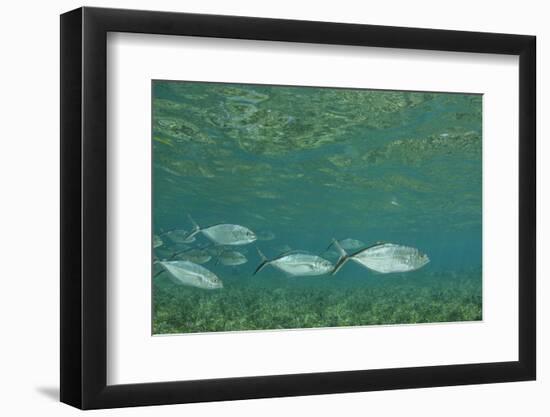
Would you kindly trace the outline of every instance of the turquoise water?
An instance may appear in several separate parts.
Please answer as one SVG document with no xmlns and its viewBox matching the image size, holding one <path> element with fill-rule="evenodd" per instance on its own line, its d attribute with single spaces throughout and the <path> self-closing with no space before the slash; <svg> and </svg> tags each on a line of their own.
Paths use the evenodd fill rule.
<svg viewBox="0 0 550 417">
<path fill-rule="evenodd" d="M 482 319 L 482 230 L 482 99 L 481 95 L 163 81 L 154 81 L 152 90 L 153 128 L 153 231 L 164 243 L 153 250 L 157 260 L 170 259 L 176 252 L 198 250 L 213 257 L 202 265 L 223 280 L 223 289 L 209 290 L 176 284 L 157 263 L 153 280 L 153 330 L 155 334 L 459 321 Z M 290 277 L 270 266 L 252 276 L 261 261 L 256 246 L 271 259 L 290 249 L 319 254 L 334 263 L 338 257 L 325 251 L 333 239 L 358 238 L 366 246 L 382 241 L 415 247 L 428 255 L 431 262 L 419 270 L 404 273 L 378 274 L 350 261 L 334 276 Z M 216 254 L 221 253 L 202 233 L 190 244 L 173 243 L 167 232 L 174 229 L 192 231 L 188 213 L 202 228 L 224 222 L 248 227 L 262 238 L 274 238 L 236 247 L 248 260 L 239 266 L 225 266 Z"/>
</svg>

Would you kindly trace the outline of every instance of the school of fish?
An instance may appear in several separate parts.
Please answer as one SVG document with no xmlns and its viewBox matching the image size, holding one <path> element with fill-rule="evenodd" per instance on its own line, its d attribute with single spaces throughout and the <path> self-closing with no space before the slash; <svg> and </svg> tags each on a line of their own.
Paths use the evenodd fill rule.
<svg viewBox="0 0 550 417">
<path fill-rule="evenodd" d="M 163 231 L 158 235 L 153 235 L 153 248 L 155 252 L 154 264 L 158 264 L 161 268 L 154 277 L 165 271 L 173 282 L 178 284 L 211 290 L 223 288 L 223 282 L 216 274 L 202 265 L 213 259 L 219 264 L 229 267 L 234 267 L 248 263 L 244 246 L 260 240 L 272 240 L 276 238 L 273 232 L 265 230 L 256 233 L 242 225 L 224 223 L 201 227 L 188 215 L 193 228 L 189 231 L 178 229 Z M 382 274 L 410 272 L 421 268 L 431 261 L 429 257 L 416 248 L 388 242 L 379 242 L 369 246 L 356 239 L 348 238 L 341 240 L 334 240 L 320 256 L 303 250 L 293 250 L 287 245 L 280 247 L 282 253 L 269 259 L 256 247 L 261 262 L 253 273 L 254 276 L 269 266 L 291 277 L 333 276 L 350 261 L 374 272 Z M 201 246 L 190 246 L 200 233 L 210 242 Z M 338 260 L 334 263 L 324 257 L 337 256 Z M 171 241 L 171 249 L 167 249 L 166 241 Z"/>
</svg>

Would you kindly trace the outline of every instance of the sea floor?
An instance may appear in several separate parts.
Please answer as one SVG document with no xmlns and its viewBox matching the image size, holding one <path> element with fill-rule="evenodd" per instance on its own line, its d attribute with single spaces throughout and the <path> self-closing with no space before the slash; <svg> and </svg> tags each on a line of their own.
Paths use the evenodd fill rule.
<svg viewBox="0 0 550 417">
<path fill-rule="evenodd" d="M 153 334 L 166 334 L 281 329 L 295 329 L 329 327 L 473 321 L 482 320 L 482 282 L 480 272 L 468 273 L 423 273 L 419 271 L 412 276 L 404 274 L 400 275 L 369 276 L 363 279 L 350 278 L 343 281 L 335 277 L 293 278 L 265 275 L 261 277 L 233 276 L 224 280 L 225 287 L 220 290 L 205 290 L 174 285 L 164 273 L 157 277 L 154 284 Z"/>
</svg>

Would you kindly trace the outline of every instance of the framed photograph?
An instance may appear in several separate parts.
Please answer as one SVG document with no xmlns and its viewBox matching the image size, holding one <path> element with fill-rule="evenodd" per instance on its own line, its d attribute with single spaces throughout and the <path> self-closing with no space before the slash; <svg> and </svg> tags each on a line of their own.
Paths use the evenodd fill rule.
<svg viewBox="0 0 550 417">
<path fill-rule="evenodd" d="M 535 240 L 535 37 L 530 36 L 242 17 L 92 8 L 83 8 L 61 15 L 61 402 L 86 409 L 534 380 L 536 375 Z"/>
</svg>

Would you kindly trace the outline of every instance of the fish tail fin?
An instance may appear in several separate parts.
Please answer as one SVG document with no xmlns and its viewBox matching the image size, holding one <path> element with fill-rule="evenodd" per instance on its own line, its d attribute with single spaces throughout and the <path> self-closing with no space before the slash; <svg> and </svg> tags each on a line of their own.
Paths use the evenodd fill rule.
<svg viewBox="0 0 550 417">
<path fill-rule="evenodd" d="M 262 261 L 258 267 L 256 269 L 253 274 L 254 275 L 255 275 L 259 272 L 266 266 L 271 262 L 268 259 L 261 251 L 257 246 L 256 249 Z"/>
<path fill-rule="evenodd" d="M 336 239 L 333 239 L 331 246 L 334 245 L 340 255 L 340 257 L 335 265 L 334 269 L 332 270 L 331 275 L 335 275 L 344 265 L 349 259 L 349 256 Z"/>
<path fill-rule="evenodd" d="M 253 273 L 252 275 L 255 275 L 268 265 L 271 262 L 267 260 L 264 261 L 263 260 Z"/>
<path fill-rule="evenodd" d="M 341 256 L 335 265 L 332 271 L 331 270 L 331 275 L 335 275 L 344 265 L 349 259 L 349 256 L 347 255 L 343 255 L 345 256 Z"/>
<path fill-rule="evenodd" d="M 186 239 L 189 239 L 193 237 L 201 231 L 200 227 L 194 220 L 189 213 L 187 216 L 193 227 L 193 229 L 186 237 Z"/>
<path fill-rule="evenodd" d="M 155 273 L 154 273 L 152 277 L 153 279 L 160 275 L 161 274 L 166 271 L 166 269 L 161 261 L 157 260 L 153 263 L 155 264 L 157 263 L 161 265 L 161 269 Z"/>
</svg>

